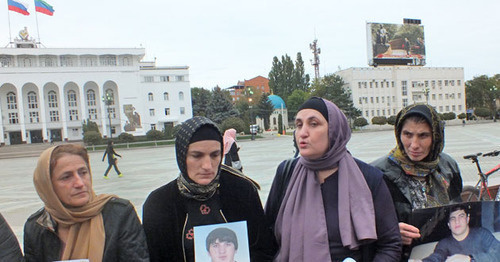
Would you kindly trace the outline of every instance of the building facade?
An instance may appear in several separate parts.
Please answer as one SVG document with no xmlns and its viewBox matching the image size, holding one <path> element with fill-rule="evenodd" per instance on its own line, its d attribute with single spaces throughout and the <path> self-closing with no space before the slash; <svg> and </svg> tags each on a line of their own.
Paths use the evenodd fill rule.
<svg viewBox="0 0 500 262">
<path fill-rule="evenodd" d="M 362 116 L 371 123 L 371 119 L 376 116 L 383 116 L 388 117 L 396 114 L 403 108 L 410 104 L 417 103 L 427 103 L 435 107 L 439 113 L 453 112 L 457 114 L 466 113 L 464 72 L 463 68 L 455 67 L 426 67 L 404 66 L 380 66 L 378 67 L 350 68 L 336 72 L 337 75 L 341 76 L 346 84 L 345 88 L 349 90 L 355 107 L 361 110 Z"/>
<path fill-rule="evenodd" d="M 264 93 L 269 94 L 270 92 L 269 83 L 269 79 L 261 76 L 257 76 L 249 80 L 239 81 L 237 85 L 225 89 L 229 90 L 233 102 L 238 101 L 248 96 L 249 97 L 254 93 Z M 251 91 L 251 94 L 245 94 L 249 91 Z"/>
<path fill-rule="evenodd" d="M 155 62 L 142 62 L 145 52 L 144 48 L 39 48 L 35 45 L 26 44 L 15 47 L 0 48 L 0 144 L 40 143 L 50 141 L 70 141 L 83 139 L 82 122 L 88 120 L 96 122 L 103 136 L 116 136 L 123 132 L 128 132 L 135 135 L 143 135 L 152 128 L 161 130 L 168 125 L 176 125 L 192 116 L 191 98 L 188 67 L 157 67 Z"/>
</svg>

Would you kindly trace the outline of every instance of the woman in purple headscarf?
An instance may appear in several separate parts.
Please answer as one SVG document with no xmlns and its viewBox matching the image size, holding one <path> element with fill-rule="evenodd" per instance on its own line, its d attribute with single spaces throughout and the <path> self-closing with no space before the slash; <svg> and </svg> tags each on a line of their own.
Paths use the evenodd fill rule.
<svg viewBox="0 0 500 262">
<path fill-rule="evenodd" d="M 390 193 L 379 170 L 351 156 L 346 146 L 352 134 L 345 116 L 335 104 L 325 99 L 314 97 L 305 102 L 299 109 L 295 119 L 296 129 L 295 137 L 302 156 L 292 162 L 291 168 L 284 167 L 291 164 L 285 161 L 279 165 L 266 205 L 266 214 L 270 226 L 273 227 L 277 243 L 277 254 L 274 261 L 346 261 L 350 258 L 356 261 L 399 261 L 401 254 L 401 240 L 396 216 Z"/>
</svg>

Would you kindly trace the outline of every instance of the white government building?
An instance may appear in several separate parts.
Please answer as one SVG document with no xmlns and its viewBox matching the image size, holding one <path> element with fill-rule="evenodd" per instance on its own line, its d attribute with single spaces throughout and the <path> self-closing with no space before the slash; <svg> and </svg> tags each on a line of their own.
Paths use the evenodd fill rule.
<svg viewBox="0 0 500 262">
<path fill-rule="evenodd" d="M 343 78 L 347 89 L 350 90 L 354 106 L 362 111 L 362 117 L 366 118 L 370 124 L 373 117 L 378 116 L 383 116 L 388 117 L 397 114 L 401 109 L 410 104 L 417 103 L 427 103 L 435 107 L 439 113 L 453 112 L 457 115 L 466 112 L 464 72 L 463 68 L 459 67 L 432 67 L 410 66 L 379 66 L 377 67 L 354 67 L 339 71 L 335 73 Z"/>
<path fill-rule="evenodd" d="M 161 130 L 167 126 L 173 126 L 192 117 L 192 108 L 188 66 L 172 67 L 157 67 L 155 62 L 143 62 L 145 48 L 41 48 L 34 40 L 20 35 L 22 39 L 17 39 L 11 47 L 0 48 L 0 145 L 79 140 L 83 139 L 82 122 L 88 119 L 97 123 L 103 136 L 109 137 L 111 131 L 113 138 L 124 131 L 136 135 L 143 135 L 151 129 Z"/>
</svg>

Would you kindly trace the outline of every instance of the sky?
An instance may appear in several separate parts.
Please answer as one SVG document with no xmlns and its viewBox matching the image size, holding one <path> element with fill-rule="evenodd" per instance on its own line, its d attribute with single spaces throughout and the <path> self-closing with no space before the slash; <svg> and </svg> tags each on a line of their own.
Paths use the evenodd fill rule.
<svg viewBox="0 0 500 262">
<path fill-rule="evenodd" d="M 34 0 L 18 0 L 28 4 L 31 15 L 26 16 L 7 10 L 7 0 L 2 0 L 0 6 L 0 44 L 3 48 L 9 43 L 9 23 L 11 37 L 15 38 L 23 27 L 27 26 L 31 36 L 39 39 L 46 48 L 145 48 L 145 60 L 151 61 L 156 58 L 157 66 L 189 66 L 191 87 L 203 87 L 209 89 L 218 86 L 224 88 L 236 85 L 239 80 L 247 80 L 260 75 L 268 78 L 274 56 L 280 57 L 287 54 L 294 60 L 298 52 L 302 54 L 307 73 L 314 77 L 314 69 L 309 61 L 314 57 L 308 45 L 316 38 L 321 49 L 320 60 L 320 75 L 332 74 L 340 69 L 368 66 L 366 22 L 375 22 L 401 24 L 404 18 L 421 19 L 425 34 L 427 67 L 463 67 L 466 81 L 483 74 L 491 76 L 500 72 L 500 0 L 425 0 L 415 1 L 393 0 L 351 0 L 347 1 L 329 0 L 264 0 L 242 1 L 235 0 L 189 1 L 141 0 L 87 0 L 83 1 L 67 0 L 44 0 L 55 8 L 55 14 L 51 17 L 38 12 L 35 16 Z M 38 33 L 36 24 L 38 19 Z"/>
</svg>

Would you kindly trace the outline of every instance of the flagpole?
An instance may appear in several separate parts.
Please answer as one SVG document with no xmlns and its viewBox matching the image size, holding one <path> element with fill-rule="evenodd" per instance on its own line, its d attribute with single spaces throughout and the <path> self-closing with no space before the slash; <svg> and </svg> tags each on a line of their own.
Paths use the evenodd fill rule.
<svg viewBox="0 0 500 262">
<path fill-rule="evenodd" d="M 7 10 L 8 14 L 8 18 L 9 32 L 9 45 L 13 44 L 12 43 L 11 29 L 10 18 L 10 12 L 8 8 Z"/>
<path fill-rule="evenodd" d="M 40 34 L 39 31 L 38 18 L 37 13 L 38 13 L 35 9 L 36 24 L 37 28 L 37 33 L 38 37 L 39 41 L 38 39 L 38 44 L 41 44 Z M 36 2 L 35 4 L 35 8 L 36 10 Z"/>
</svg>

